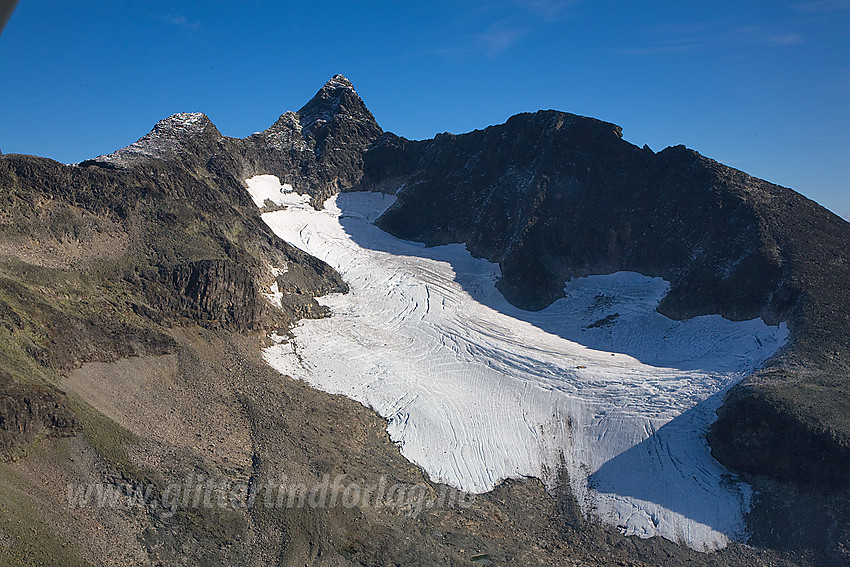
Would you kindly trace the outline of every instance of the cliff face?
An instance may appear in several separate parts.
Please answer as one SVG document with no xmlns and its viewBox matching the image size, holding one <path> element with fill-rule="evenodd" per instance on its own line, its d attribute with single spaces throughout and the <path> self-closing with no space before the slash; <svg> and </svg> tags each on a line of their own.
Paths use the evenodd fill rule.
<svg viewBox="0 0 850 567">
<path fill-rule="evenodd" d="M 17 383 L 8 375 L 0 375 L 0 432 L 0 458 L 7 460 L 24 456 L 29 448 L 42 438 L 49 436 L 70 436 L 76 434 L 80 428 L 77 418 L 68 407 L 68 402 L 64 394 L 43 386 L 36 386 Z"/>
<path fill-rule="evenodd" d="M 746 190 L 731 190 L 718 180 L 718 165 L 683 147 L 669 148 L 657 155 L 621 140 L 619 127 L 592 119 L 551 111 L 513 117 L 504 125 L 461 136 L 443 136 L 419 146 L 420 155 L 409 164 L 407 182 L 396 205 L 378 221 L 381 226 L 399 236 L 435 244 L 466 241 L 472 253 L 502 264 L 504 276 L 499 287 L 511 302 L 530 309 L 540 309 L 562 295 L 563 281 L 579 276 L 627 269 L 662 276 L 674 285 L 661 310 L 679 319 L 714 312 L 737 320 L 785 312 L 784 294 L 768 299 L 782 277 L 783 267 L 770 236 L 761 230 L 759 217 L 747 204 Z M 380 173 L 371 168 L 369 172 L 380 179 Z M 400 159 L 381 157 L 396 164 Z"/>
</svg>

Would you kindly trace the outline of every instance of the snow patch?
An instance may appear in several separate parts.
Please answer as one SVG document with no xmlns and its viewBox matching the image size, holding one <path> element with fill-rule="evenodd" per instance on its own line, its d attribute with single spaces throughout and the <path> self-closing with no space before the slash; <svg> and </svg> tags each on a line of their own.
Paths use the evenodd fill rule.
<svg viewBox="0 0 850 567">
<path fill-rule="evenodd" d="M 304 202 L 262 216 L 277 235 L 340 271 L 351 291 L 318 299 L 333 312 L 330 318 L 303 321 L 292 330 L 293 338 L 265 349 L 264 358 L 277 370 L 327 392 L 343 394 L 366 405 L 388 420 L 388 432 L 405 457 L 422 467 L 432 479 L 471 492 L 485 492 L 508 477 L 537 476 L 553 489 L 559 467 L 565 467 L 581 507 L 624 532 L 645 537 L 660 535 L 699 550 L 717 549 L 743 534 L 742 514 L 749 504 L 750 491 L 711 457 L 704 435 L 726 390 L 772 355 L 788 338 L 786 326 L 769 327 L 760 320 L 732 322 L 715 315 L 674 322 L 654 310 L 670 287 L 664 280 L 627 272 L 573 279 L 565 285 L 565 297 L 540 312 L 522 311 L 509 304 L 494 286 L 501 274 L 498 265 L 472 257 L 462 244 L 429 248 L 392 237 L 371 224 L 396 198 L 381 193 L 345 193 L 329 199 L 319 212 Z"/>
<path fill-rule="evenodd" d="M 276 277 L 282 274 L 287 273 L 289 269 L 287 264 L 285 262 L 282 267 L 271 266 L 270 264 L 269 268 L 272 273 L 274 277 Z"/>
<path fill-rule="evenodd" d="M 279 287 L 277 281 L 271 284 L 269 293 L 263 293 L 264 297 L 275 307 L 282 310 L 282 303 L 283 293 L 279 291 Z"/>
<path fill-rule="evenodd" d="M 255 176 L 245 180 L 250 195 L 257 206 L 261 208 L 265 206 L 266 201 L 270 201 L 274 204 L 280 206 L 287 206 L 298 205 L 310 202 L 310 196 L 305 194 L 295 194 L 293 188 L 290 184 L 281 184 L 279 178 L 273 175 L 264 174 Z"/>
</svg>

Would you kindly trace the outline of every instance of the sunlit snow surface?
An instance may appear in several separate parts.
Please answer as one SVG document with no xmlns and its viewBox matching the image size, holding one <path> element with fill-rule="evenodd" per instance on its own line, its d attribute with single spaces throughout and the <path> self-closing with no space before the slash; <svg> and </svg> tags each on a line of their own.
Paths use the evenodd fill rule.
<svg viewBox="0 0 850 567">
<path fill-rule="evenodd" d="M 787 328 L 766 326 L 762 321 L 732 322 L 715 315 L 675 322 L 654 311 L 669 286 L 664 280 L 627 272 L 574 279 L 566 284 L 566 297 L 539 312 L 525 312 L 510 305 L 493 286 L 501 274 L 497 265 L 471 257 L 462 244 L 429 248 L 392 237 L 371 224 L 395 199 L 378 193 L 346 193 L 330 199 L 321 212 L 291 198 L 289 208 L 262 215 L 278 236 L 336 268 L 350 285 L 350 293 L 319 299 L 333 311 L 328 319 L 302 321 L 293 331 L 295 340 L 270 347 L 263 354 L 272 367 L 330 393 L 341 393 L 370 407 L 389 421 L 388 432 L 405 457 L 424 468 L 431 478 L 471 492 L 486 492 L 507 477 L 535 476 L 553 487 L 559 467 L 566 467 L 573 490 L 584 509 L 626 533 L 644 536 L 660 535 L 698 549 L 715 549 L 742 535 L 742 512 L 749 503 L 749 491 L 711 458 L 704 436 L 726 389 L 773 354 L 787 340 Z"/>
<path fill-rule="evenodd" d="M 298 204 L 304 202 L 309 202 L 309 195 L 299 196 L 292 193 L 293 187 L 287 184 L 281 184 L 278 177 L 271 175 L 257 175 L 245 180 L 250 195 L 255 203 L 259 207 L 263 207 L 266 201 L 268 200 L 277 205 L 281 206 L 289 204 Z"/>
</svg>

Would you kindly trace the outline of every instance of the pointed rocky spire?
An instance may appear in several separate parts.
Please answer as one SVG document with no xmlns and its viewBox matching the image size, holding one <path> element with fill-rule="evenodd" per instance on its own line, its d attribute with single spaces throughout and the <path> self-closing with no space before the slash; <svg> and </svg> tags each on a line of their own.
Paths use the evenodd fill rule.
<svg viewBox="0 0 850 567">
<path fill-rule="evenodd" d="M 307 134 L 316 125 L 333 121 L 336 116 L 344 115 L 347 119 L 357 122 L 373 123 L 376 130 L 380 130 L 373 116 L 355 90 L 351 82 L 341 74 L 337 74 L 326 83 L 309 102 L 298 111 L 302 128 Z"/>
</svg>

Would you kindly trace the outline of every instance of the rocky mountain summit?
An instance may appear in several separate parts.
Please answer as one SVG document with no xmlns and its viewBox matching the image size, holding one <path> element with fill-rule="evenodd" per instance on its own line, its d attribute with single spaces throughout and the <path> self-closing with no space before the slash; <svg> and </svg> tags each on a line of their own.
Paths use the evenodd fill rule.
<svg viewBox="0 0 850 567">
<path fill-rule="evenodd" d="M 212 147 L 210 143 L 224 138 L 204 113 L 194 113 L 178 113 L 162 120 L 156 124 L 151 132 L 136 142 L 107 156 L 102 156 L 93 161 L 97 163 L 119 167 L 127 167 L 150 160 L 164 160 L 179 161 L 198 151 L 198 146 Z"/>
<path fill-rule="evenodd" d="M 346 77 L 338 75 L 327 82 L 319 92 L 297 112 L 286 112 L 267 129 L 242 139 L 224 137 L 203 113 L 178 113 L 159 122 L 152 131 L 136 142 L 111 154 L 83 162 L 82 166 L 126 167 L 137 166 L 157 160 L 181 163 L 186 166 L 226 172 L 238 179 L 246 179 L 257 173 L 273 174 L 299 192 L 313 195 L 318 205 L 331 195 L 358 185 L 363 175 L 363 157 L 370 146 L 383 132 Z"/>
<path fill-rule="evenodd" d="M 242 139 L 224 136 L 203 113 L 178 113 L 158 122 L 151 132 L 125 148 L 70 166 L 31 156 L 0 156 L 0 455 L 0 559 L 13 564 L 181 564 L 287 565 L 470 564 L 473 556 L 502 564 L 755 565 L 850 564 L 850 224 L 792 190 L 757 179 L 678 145 L 656 153 L 625 141 L 617 125 L 553 110 L 513 116 L 504 125 L 416 142 L 383 131 L 347 79 L 337 74 L 298 112 L 286 112 L 267 129 Z M 517 307 L 538 310 L 560 297 L 569 278 L 627 270 L 667 279 L 672 287 L 658 310 L 674 320 L 709 314 L 789 324 L 790 344 L 729 393 L 709 436 L 712 453 L 732 471 L 743 475 L 757 489 L 747 524 L 753 547 L 736 544 L 717 554 L 698 554 L 663 540 L 627 538 L 583 518 L 567 490 L 552 495 L 532 480 L 508 481 L 466 510 L 434 510 L 417 517 L 376 509 L 197 510 L 169 516 L 150 506 L 132 510 L 74 510 L 66 501 L 67 483 L 161 487 L 195 474 L 254 485 L 284 476 L 319 483 L 323 474 L 344 473 L 371 481 L 380 475 L 442 491 L 399 455 L 378 418 L 363 407 L 279 377 L 259 359 L 270 332 L 284 334 L 297 319 L 326 315 L 314 297 L 348 289 L 332 268 L 279 240 L 262 222 L 243 180 L 266 173 L 310 196 L 315 208 L 340 191 L 369 190 L 393 193 L 398 200 L 375 224 L 401 238 L 437 245 L 457 242 L 501 267 L 500 292 Z M 272 308 L 264 297 L 274 283 L 283 294 L 282 310 Z"/>
</svg>

